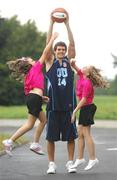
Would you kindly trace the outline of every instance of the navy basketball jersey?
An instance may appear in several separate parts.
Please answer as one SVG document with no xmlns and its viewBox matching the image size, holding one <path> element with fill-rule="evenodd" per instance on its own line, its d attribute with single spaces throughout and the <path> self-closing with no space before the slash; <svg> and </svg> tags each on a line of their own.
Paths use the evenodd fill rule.
<svg viewBox="0 0 117 180">
<path fill-rule="evenodd" d="M 53 63 L 53 64 L 49 70 L 46 74 L 47 82 L 47 93 L 50 100 L 47 106 L 47 110 L 60 111 L 73 111 L 76 105 L 76 100 L 74 86 L 74 72 L 73 72 L 69 63 L 66 57 L 62 60 L 62 64 L 60 65 L 58 60 L 56 58 Z"/>
</svg>

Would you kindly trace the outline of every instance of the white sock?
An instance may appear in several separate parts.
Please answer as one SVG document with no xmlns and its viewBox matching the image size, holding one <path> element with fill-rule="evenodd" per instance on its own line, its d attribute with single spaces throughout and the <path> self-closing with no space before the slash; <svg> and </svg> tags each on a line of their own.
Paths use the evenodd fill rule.
<svg viewBox="0 0 117 180">
<path fill-rule="evenodd" d="M 32 146 L 39 146 L 39 143 L 35 142 L 31 143 L 34 145 Z"/>
<path fill-rule="evenodd" d="M 8 143 L 11 144 L 13 144 L 13 141 L 10 139 L 8 139 Z"/>
</svg>

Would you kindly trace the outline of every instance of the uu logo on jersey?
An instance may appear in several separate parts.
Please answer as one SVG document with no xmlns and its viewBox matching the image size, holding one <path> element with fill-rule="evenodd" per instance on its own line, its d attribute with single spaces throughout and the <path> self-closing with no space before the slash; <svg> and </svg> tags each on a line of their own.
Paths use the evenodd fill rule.
<svg viewBox="0 0 117 180">
<path fill-rule="evenodd" d="M 65 62 L 63 62 L 63 67 L 67 67 L 67 63 Z"/>
</svg>

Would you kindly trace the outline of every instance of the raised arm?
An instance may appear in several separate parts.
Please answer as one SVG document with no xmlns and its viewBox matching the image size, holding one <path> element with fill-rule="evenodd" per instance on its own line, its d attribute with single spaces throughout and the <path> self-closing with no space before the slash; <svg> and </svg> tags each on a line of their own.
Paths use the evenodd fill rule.
<svg viewBox="0 0 117 180">
<path fill-rule="evenodd" d="M 45 48 L 42 54 L 42 55 L 39 60 L 41 63 L 44 63 L 46 59 L 47 59 L 52 47 L 52 45 L 54 41 L 58 36 L 58 34 L 56 31 L 51 37 L 49 41 L 48 42 L 48 43 Z"/>
<path fill-rule="evenodd" d="M 70 64 L 74 70 L 76 70 L 77 73 L 79 70 L 78 65 L 77 67 L 76 62 L 73 58 L 71 61 L 70 59 Z"/>
<path fill-rule="evenodd" d="M 52 65 L 53 63 L 54 56 L 52 52 L 52 48 L 53 44 L 52 45 L 50 51 L 47 58 L 45 62 L 46 66 L 46 71 L 48 71 Z M 51 18 L 51 14 L 50 16 L 50 20 L 49 31 L 48 29 L 46 42 L 47 45 L 52 35 L 53 31 L 53 27 L 54 23 Z"/>
<path fill-rule="evenodd" d="M 47 33 L 47 37 L 46 42 L 47 45 L 52 35 L 53 31 L 53 24 L 55 23 L 51 20 L 51 16 L 50 18 L 50 22 L 49 29 Z"/>
<path fill-rule="evenodd" d="M 65 24 L 68 34 L 68 38 L 69 42 L 68 49 L 68 58 L 69 60 L 73 58 L 75 58 L 76 55 L 75 44 L 72 31 L 71 30 L 69 23 L 69 15 L 66 21 L 65 20 Z"/>
</svg>

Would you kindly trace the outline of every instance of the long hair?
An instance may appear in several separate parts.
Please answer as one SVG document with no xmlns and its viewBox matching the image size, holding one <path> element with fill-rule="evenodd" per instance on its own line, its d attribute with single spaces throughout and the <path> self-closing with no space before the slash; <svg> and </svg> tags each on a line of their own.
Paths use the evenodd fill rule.
<svg viewBox="0 0 117 180">
<path fill-rule="evenodd" d="M 101 70 L 96 68 L 93 66 L 91 66 L 91 68 L 89 72 L 89 75 L 87 76 L 92 82 L 93 86 L 98 87 L 105 88 L 109 88 L 109 84 L 107 80 L 103 78 L 100 72 Z"/>
<path fill-rule="evenodd" d="M 8 61 L 7 64 L 11 72 L 11 77 L 12 77 L 21 82 L 23 81 L 24 77 L 28 72 L 32 66 L 33 65 L 29 64 L 28 59 L 30 57 L 22 57 L 24 58 L 15 59 L 17 60 Z"/>
</svg>

